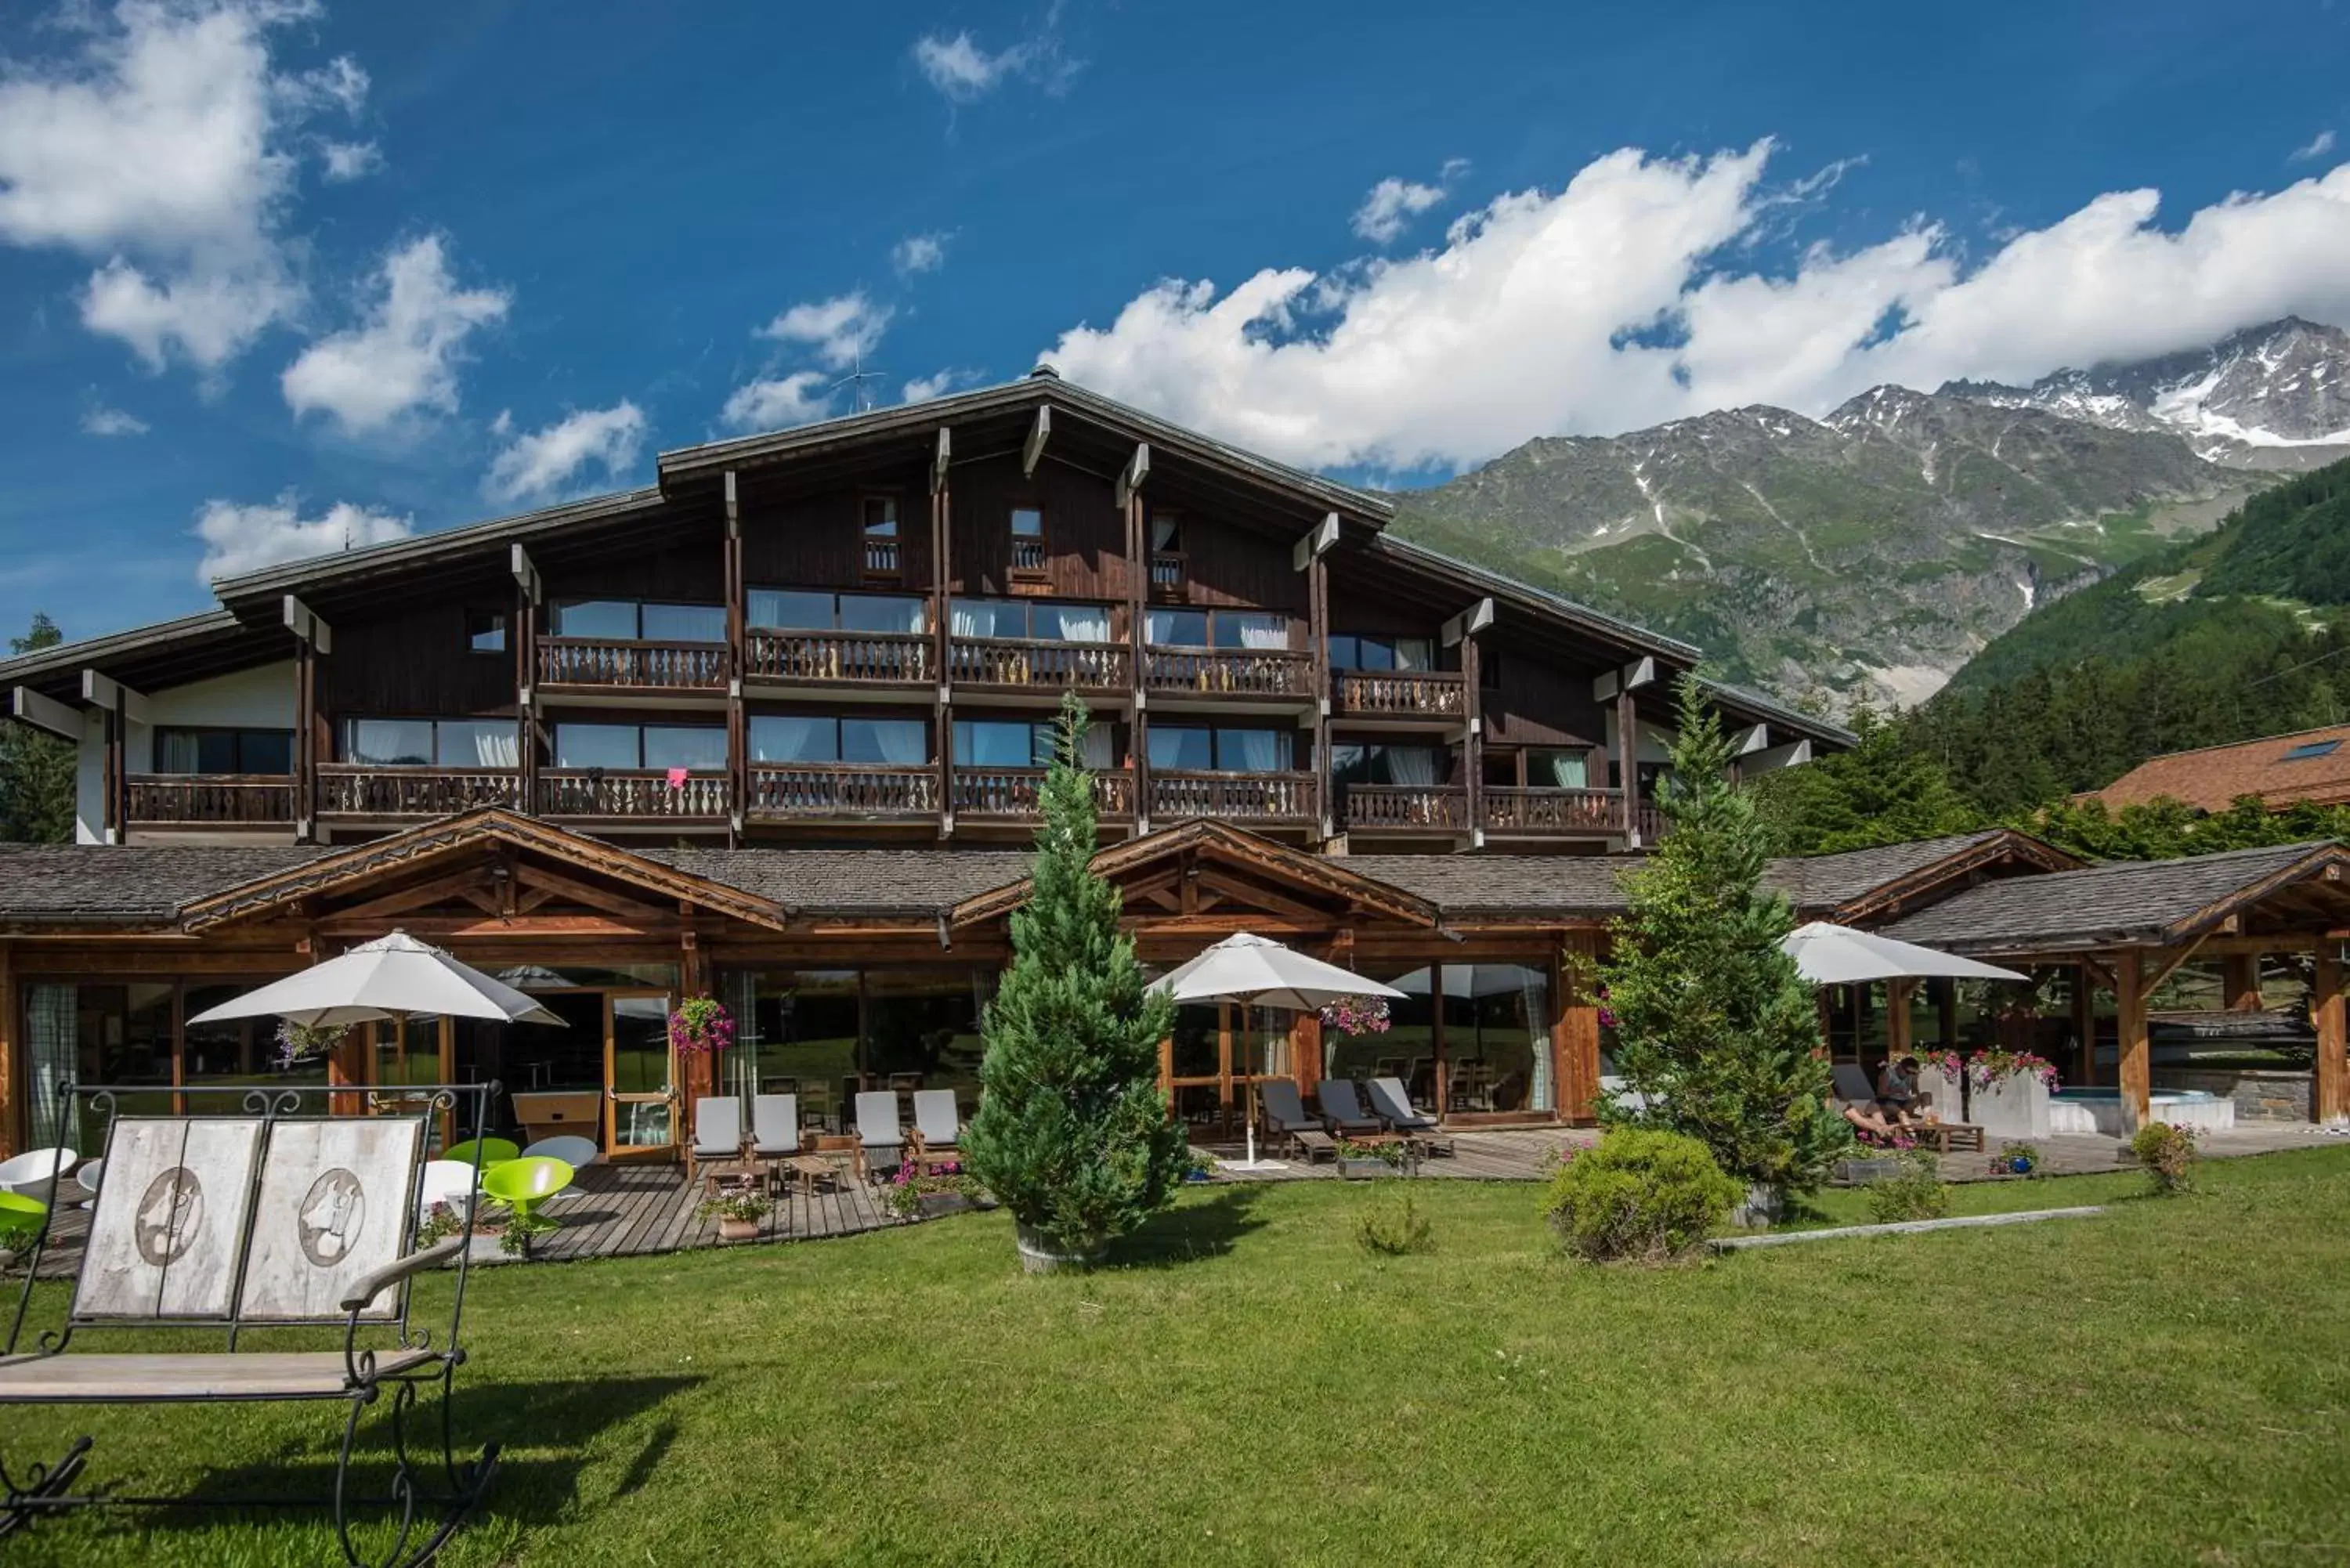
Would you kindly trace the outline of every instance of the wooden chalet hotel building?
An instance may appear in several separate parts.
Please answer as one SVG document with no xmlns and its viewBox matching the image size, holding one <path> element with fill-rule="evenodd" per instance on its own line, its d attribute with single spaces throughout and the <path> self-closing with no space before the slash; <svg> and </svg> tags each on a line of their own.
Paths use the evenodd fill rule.
<svg viewBox="0 0 2350 1568">
<path fill-rule="evenodd" d="M 500 1029 L 421 1019 L 342 1049 L 337 1077 L 384 1085 L 496 1076 L 518 1093 L 577 1093 L 613 1153 L 667 1151 L 682 1133 L 662 1023 L 671 998 L 710 991 L 738 1016 L 729 1083 L 792 1081 L 806 1113 L 833 1120 L 858 1084 L 976 1085 L 978 1007 L 1006 958 L 1005 916 L 1020 900 L 1050 715 L 1067 689 L 1089 702 L 1105 871 L 1119 880 L 1145 960 L 1168 965 L 1242 928 L 1276 936 L 1412 992 L 1389 1035 L 1323 1045 L 1315 1024 L 1188 1009 L 1164 1064 L 1180 1113 L 1206 1127 L 1228 1119 L 1252 1076 L 1397 1071 L 1423 1104 L 1459 1119 L 1581 1117 L 1597 1085 L 1598 1014 L 1572 981 L 1616 898 L 1607 854 L 1642 842 L 1673 681 L 1698 650 L 1390 538 L 1387 499 L 1265 462 L 1038 372 L 1008 386 L 663 455 L 657 486 L 221 580 L 213 611 L 0 664 L 12 716 L 78 742 L 80 845 L 0 850 L 0 1150 L 48 1138 L 60 1079 L 149 1085 L 154 1096 L 270 1071 L 267 1037 L 186 1021 L 224 997 L 397 926 L 540 992 L 571 1027 Z M 1752 768 L 1790 765 L 1849 736 L 1748 692 L 1713 690 Z"/>
</svg>

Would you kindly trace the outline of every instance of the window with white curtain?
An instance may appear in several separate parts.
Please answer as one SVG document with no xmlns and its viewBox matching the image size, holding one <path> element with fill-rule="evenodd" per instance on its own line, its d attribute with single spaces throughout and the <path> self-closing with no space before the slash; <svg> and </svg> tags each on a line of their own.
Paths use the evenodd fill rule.
<svg viewBox="0 0 2350 1568">
<path fill-rule="evenodd" d="M 641 765 L 638 726 L 566 722 L 555 725 L 554 754 L 556 766 L 562 769 L 601 768 L 634 769 Z"/>
<path fill-rule="evenodd" d="M 835 625 L 837 596 L 827 592 L 754 588 L 748 592 L 746 607 L 749 625 L 763 628 L 795 630 L 831 630 Z"/>
<path fill-rule="evenodd" d="M 1214 646 L 1257 650 L 1284 650 L 1289 645 L 1289 618 L 1283 615 L 1248 612 L 1219 611 L 1214 616 Z"/>
<path fill-rule="evenodd" d="M 1260 773 L 1288 771 L 1292 766 L 1293 734 L 1284 730 L 1225 728 L 1211 729 L 1153 724 L 1148 732 L 1148 753 L 1153 770 Z"/>
<path fill-rule="evenodd" d="M 650 641 L 724 643 L 728 638 L 724 607 L 711 605 L 647 603 L 641 605 L 641 639 Z"/>
<path fill-rule="evenodd" d="M 845 763 L 913 767 L 930 762 L 929 726 L 920 720 L 842 719 L 839 722 L 839 753 Z"/>
<path fill-rule="evenodd" d="M 1527 754 L 1529 782 L 1536 787 L 1575 789 L 1588 788 L 1588 753 L 1583 750 L 1554 749 L 1533 749 Z"/>
<path fill-rule="evenodd" d="M 1034 607 L 1032 618 L 1035 637 L 1076 643 L 1107 643 L 1110 639 L 1110 616 L 1107 606 L 1058 603 L 1041 603 Z"/>
<path fill-rule="evenodd" d="M 515 720 L 375 719 L 355 718 L 344 722 L 342 756 L 347 763 L 375 766 L 420 766 L 513 768 L 518 766 L 518 732 Z"/>
<path fill-rule="evenodd" d="M 915 596 L 842 594 L 838 602 L 838 625 L 844 630 L 872 633 L 919 634 L 928 629 L 926 600 Z"/>
<path fill-rule="evenodd" d="M 748 730 L 749 759 L 754 763 L 828 763 L 839 760 L 837 722 L 811 717 L 760 714 L 750 717 Z"/>
<path fill-rule="evenodd" d="M 957 720 L 954 724 L 954 762 L 959 765 L 979 767 L 1025 767 L 1048 765 L 1053 756 L 1053 726 L 1046 722 Z"/>
<path fill-rule="evenodd" d="M 1204 611 L 1160 608 L 1147 611 L 1145 620 L 1146 641 L 1151 645 L 1170 647 L 1209 647 L 1209 618 Z"/>
<path fill-rule="evenodd" d="M 721 727 L 648 725 L 642 731 L 643 766 L 651 769 L 684 768 L 699 772 L 722 772 L 728 767 L 726 731 Z"/>
<path fill-rule="evenodd" d="M 727 641 L 726 613 L 723 606 L 615 599 L 558 600 L 552 610 L 554 637 L 622 640 L 722 643 Z"/>
<path fill-rule="evenodd" d="M 926 601 L 919 596 L 847 593 L 810 590 L 754 588 L 747 593 L 747 623 L 758 628 L 787 630 L 842 630 L 872 633 L 919 634 L 927 629 Z"/>
<path fill-rule="evenodd" d="M 951 602 L 951 635 L 960 638 L 1025 638 L 1028 605 L 1019 601 L 1010 602 L 957 598 Z"/>
</svg>

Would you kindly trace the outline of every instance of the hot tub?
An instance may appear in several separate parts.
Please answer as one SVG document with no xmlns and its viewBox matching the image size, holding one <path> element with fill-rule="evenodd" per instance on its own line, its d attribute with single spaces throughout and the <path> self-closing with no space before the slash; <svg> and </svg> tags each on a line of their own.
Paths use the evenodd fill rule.
<svg viewBox="0 0 2350 1568">
<path fill-rule="evenodd" d="M 2127 1137 L 2118 1087 L 2064 1087 L 2051 1096 L 2050 1129 L 2052 1135 L 2084 1134 Z M 2156 1121 L 2200 1132 L 2229 1130 L 2236 1125 L 2234 1102 L 2204 1091 L 2158 1088 L 2151 1094 L 2151 1117 Z"/>
</svg>

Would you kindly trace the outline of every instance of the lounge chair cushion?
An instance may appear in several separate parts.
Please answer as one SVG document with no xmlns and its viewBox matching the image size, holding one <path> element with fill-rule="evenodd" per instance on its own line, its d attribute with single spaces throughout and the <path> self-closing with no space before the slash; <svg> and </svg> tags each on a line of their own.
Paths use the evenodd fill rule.
<svg viewBox="0 0 2350 1568">
<path fill-rule="evenodd" d="M 729 1096 L 701 1098 L 694 1102 L 694 1152 L 698 1157 L 732 1156 L 738 1152 L 741 1142 L 740 1099 Z"/>
<path fill-rule="evenodd" d="M 959 1140 L 960 1120 L 953 1092 L 946 1089 L 916 1091 L 913 1097 L 916 1126 L 925 1147 L 932 1150 L 953 1148 Z"/>
<path fill-rule="evenodd" d="M 796 1094 L 762 1094 L 754 1096 L 753 1146 L 755 1154 L 770 1158 L 796 1153 L 801 1146 Z"/>
</svg>

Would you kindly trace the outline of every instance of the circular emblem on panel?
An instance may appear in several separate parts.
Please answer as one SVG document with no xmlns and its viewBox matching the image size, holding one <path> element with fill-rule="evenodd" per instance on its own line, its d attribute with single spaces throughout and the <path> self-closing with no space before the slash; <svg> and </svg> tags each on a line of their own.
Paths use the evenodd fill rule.
<svg viewBox="0 0 2350 1568">
<path fill-rule="evenodd" d="M 142 1193 L 134 1218 L 135 1245 L 140 1255 L 150 1266 L 161 1267 L 185 1255 L 202 1228 L 203 1217 L 203 1188 L 197 1177 L 184 1167 L 174 1167 L 158 1175 Z"/>
<path fill-rule="evenodd" d="M 315 1181 L 301 1203 L 297 1218 L 300 1247 L 308 1261 L 324 1269 L 340 1262 L 357 1241 L 365 1215 L 365 1199 L 360 1180 L 347 1168 L 330 1168 Z"/>
</svg>

